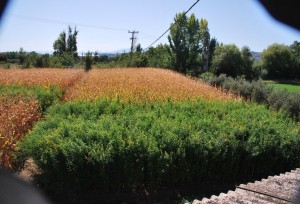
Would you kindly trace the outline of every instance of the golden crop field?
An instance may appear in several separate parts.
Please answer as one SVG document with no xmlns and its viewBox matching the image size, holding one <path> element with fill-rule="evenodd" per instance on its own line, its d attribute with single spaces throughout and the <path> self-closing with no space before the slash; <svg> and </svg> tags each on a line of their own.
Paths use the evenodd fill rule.
<svg viewBox="0 0 300 204">
<path fill-rule="evenodd" d="M 45 68 L 40 69 L 0 69 L 0 84 L 9 85 L 13 84 L 20 85 L 27 85 L 25 86 L 34 85 L 39 85 L 43 86 L 56 85 L 65 88 L 71 86 L 79 79 L 84 75 L 84 71 L 80 69 L 65 69 Z"/>
<path fill-rule="evenodd" d="M 170 70 L 153 68 L 119 68 L 117 69 L 104 69 L 92 70 L 84 77 L 82 81 L 76 84 L 67 91 L 64 97 L 64 100 L 81 100 L 90 101 L 102 98 L 108 98 L 110 99 L 118 97 L 122 100 L 129 101 L 164 101 L 171 100 L 175 101 L 182 100 L 199 98 L 223 100 L 233 99 L 234 96 L 223 92 L 215 88 Z"/>
<path fill-rule="evenodd" d="M 27 132 L 40 117 L 41 115 L 39 109 L 39 104 L 37 100 L 23 97 L 18 97 L 0 96 L 0 167 L 11 168 L 12 161 L 11 154 L 17 141 L 21 138 L 23 134 Z"/>
</svg>

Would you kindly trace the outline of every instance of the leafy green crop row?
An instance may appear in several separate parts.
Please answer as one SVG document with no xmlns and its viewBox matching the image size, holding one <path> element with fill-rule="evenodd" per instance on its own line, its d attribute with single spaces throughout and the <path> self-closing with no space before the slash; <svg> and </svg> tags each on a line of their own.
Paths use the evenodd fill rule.
<svg viewBox="0 0 300 204">
<path fill-rule="evenodd" d="M 109 190 L 138 188 L 144 185 L 152 187 L 163 186 L 231 182 L 277 173 L 291 168 L 300 164 L 300 143 L 299 126 L 285 115 L 271 111 L 260 105 L 237 102 L 194 101 L 139 104 L 130 104 L 117 101 L 103 100 L 89 103 L 81 102 L 72 102 L 54 105 L 48 109 L 45 120 L 38 122 L 34 129 L 18 144 L 16 156 L 19 162 L 24 162 L 29 156 L 34 159 L 41 170 L 40 182 L 47 190 L 55 193 L 80 190 L 87 191 L 98 189 Z"/>
<path fill-rule="evenodd" d="M 54 103 L 52 102 L 59 100 L 62 94 L 62 90 L 57 87 L 53 85 L 49 86 L 50 87 L 36 86 L 31 86 L 11 85 L 4 85 L 0 84 L 0 95 L 8 95 L 13 97 L 15 96 L 19 96 L 32 97 L 38 100 L 40 104 L 41 110 L 44 111 Z"/>
</svg>

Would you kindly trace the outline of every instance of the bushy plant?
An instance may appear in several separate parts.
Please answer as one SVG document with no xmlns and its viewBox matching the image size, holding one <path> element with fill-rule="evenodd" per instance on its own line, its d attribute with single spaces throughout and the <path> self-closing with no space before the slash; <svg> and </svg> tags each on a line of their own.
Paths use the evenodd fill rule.
<svg viewBox="0 0 300 204">
<path fill-rule="evenodd" d="M 263 106 L 238 102 L 218 102 L 201 100 L 197 101 L 154 103 L 126 103 L 119 100 L 102 100 L 89 103 L 81 102 L 71 102 L 64 104 L 58 104 L 48 109 L 45 119 L 37 124 L 33 131 L 20 142 L 16 154 L 18 161 L 25 161 L 29 156 L 33 158 L 41 170 L 40 183 L 48 191 L 55 193 L 82 191 L 114 191 L 122 189 L 135 189 L 143 186 L 154 187 L 161 187 L 177 185 L 192 185 L 198 183 L 208 183 L 233 182 L 279 172 L 300 165 L 300 150 L 298 146 L 300 142 L 298 125 L 280 113 L 275 113 L 268 110 Z"/>
<path fill-rule="evenodd" d="M 92 69 L 93 59 L 93 54 L 91 52 L 87 52 L 84 60 L 85 62 L 85 70 L 86 72 L 91 70 Z"/>
<path fill-rule="evenodd" d="M 242 78 L 236 79 L 230 77 L 226 77 L 226 75 L 219 75 L 221 76 L 214 77 L 209 80 L 208 83 L 214 86 L 220 87 L 225 90 L 231 92 L 248 100 L 262 104 L 263 104 L 272 109 L 278 111 L 280 110 L 283 111 L 290 117 L 297 121 L 300 121 L 300 100 L 299 93 L 288 92 L 287 90 L 278 90 L 274 88 L 266 86 L 264 82 L 260 80 L 249 82 Z"/>
<path fill-rule="evenodd" d="M 207 82 L 213 86 L 221 87 L 224 83 L 227 78 L 226 74 L 220 74 L 219 76 L 213 77 Z"/>
<path fill-rule="evenodd" d="M 216 76 L 211 72 L 208 71 L 203 73 L 198 76 L 199 79 L 205 82 L 208 82 L 214 77 Z"/>
</svg>

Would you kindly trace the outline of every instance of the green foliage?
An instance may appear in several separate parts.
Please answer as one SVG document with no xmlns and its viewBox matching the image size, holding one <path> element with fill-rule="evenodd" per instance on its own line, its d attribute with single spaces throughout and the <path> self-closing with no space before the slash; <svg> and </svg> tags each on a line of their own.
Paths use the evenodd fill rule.
<svg viewBox="0 0 300 204">
<path fill-rule="evenodd" d="M 62 95 L 62 90 L 57 87 L 52 85 L 48 87 L 36 86 L 29 86 L 11 85 L 7 86 L 0 84 L 0 96 L 3 95 L 20 96 L 24 96 L 32 98 L 33 97 L 37 99 L 40 105 L 42 111 L 44 111 L 53 104 L 53 103 L 58 101 Z"/>
<path fill-rule="evenodd" d="M 132 56 L 131 62 L 130 66 L 135 67 L 147 67 L 148 63 L 148 61 L 147 56 L 143 53 L 133 53 Z"/>
<path fill-rule="evenodd" d="M 76 59 L 78 57 L 77 50 L 77 36 L 79 31 L 78 31 L 76 27 L 75 26 L 74 32 L 70 26 L 68 28 L 68 36 L 64 30 L 62 33 L 61 32 L 57 40 L 53 43 L 54 53 L 55 56 L 62 56 L 67 53 L 70 55 L 72 55 L 72 57 Z"/>
<path fill-rule="evenodd" d="M 221 45 L 217 47 L 216 47 L 214 55 L 212 61 L 212 65 L 211 69 L 214 73 L 218 75 L 223 73 L 229 76 L 235 77 L 241 74 L 242 74 L 242 70 L 243 60 L 240 52 L 236 45 L 232 44 L 230 45 Z"/>
<path fill-rule="evenodd" d="M 146 52 L 146 55 L 148 59 L 148 66 L 151 67 L 168 68 L 172 68 L 172 57 L 171 53 L 170 48 L 168 45 L 164 44 L 165 45 L 159 44 L 158 46 L 149 48 Z"/>
<path fill-rule="evenodd" d="M 215 77 L 215 75 L 211 72 L 207 72 L 209 71 L 205 72 L 199 75 L 198 78 L 205 82 L 209 82 L 211 79 Z"/>
<path fill-rule="evenodd" d="M 209 52 L 208 63 L 208 67 L 209 69 L 212 65 L 212 60 L 215 50 L 215 49 L 219 44 L 216 38 L 213 37 L 210 41 L 209 46 Z"/>
<path fill-rule="evenodd" d="M 285 82 L 277 81 L 279 82 L 273 81 L 268 81 L 267 83 L 266 81 L 268 87 L 274 87 L 274 88 L 283 90 L 285 89 L 291 92 L 300 92 L 300 83 L 294 82 Z"/>
<path fill-rule="evenodd" d="M 210 42 L 210 35 L 208 27 L 208 21 L 205 19 L 201 19 L 200 22 L 200 36 L 202 47 L 202 52 L 203 66 L 203 70 L 206 71 L 208 70 L 209 58 L 210 52 L 209 54 Z"/>
<path fill-rule="evenodd" d="M 300 92 L 290 92 L 286 90 L 288 89 L 283 90 L 277 89 L 272 86 L 268 86 L 261 80 L 249 82 L 242 78 L 234 79 L 230 77 L 226 77 L 226 75 L 221 75 L 217 77 L 213 77 L 208 80 L 208 83 L 214 86 L 220 87 L 235 94 L 243 97 L 248 100 L 258 103 L 263 104 L 273 110 L 280 111 L 284 111 L 288 116 L 292 118 L 296 121 L 300 121 Z"/>
<path fill-rule="evenodd" d="M 294 77 L 300 78 L 300 42 L 298 41 L 294 41 L 292 45 L 290 45 L 289 49 L 290 49 L 292 64 L 293 73 Z"/>
<path fill-rule="evenodd" d="M 187 19 L 186 15 L 183 14 L 185 13 L 179 13 L 175 15 L 174 22 L 175 23 L 171 24 L 170 31 L 170 35 L 169 33 L 168 38 L 170 45 L 170 46 L 172 53 L 174 66 L 175 70 L 184 73 L 186 72 L 188 53 L 189 52 L 187 44 L 188 43 L 187 36 L 188 36 L 187 31 Z"/>
<path fill-rule="evenodd" d="M 246 46 L 243 46 L 241 50 L 241 55 L 243 63 L 242 66 L 242 73 L 247 79 L 251 79 L 255 77 L 253 71 L 253 67 L 254 59 L 251 52 L 250 48 Z"/>
<path fill-rule="evenodd" d="M 85 70 L 86 72 L 91 70 L 92 69 L 93 59 L 93 55 L 92 53 L 88 51 L 86 54 L 84 59 L 85 63 Z"/>
<path fill-rule="evenodd" d="M 189 18 L 183 13 L 178 13 L 175 17 L 173 23 L 170 28 L 170 33 L 168 36 L 172 57 L 174 70 L 184 73 L 188 72 L 198 74 L 200 71 L 203 57 L 207 63 L 209 55 L 208 50 L 210 39 L 210 35 L 208 29 L 208 24 L 207 20 L 203 19 L 199 21 L 193 13 Z"/>
<path fill-rule="evenodd" d="M 292 77 L 292 73 L 291 62 L 292 64 L 291 58 L 291 54 L 289 50 L 289 47 L 281 44 L 275 44 L 277 43 L 270 45 L 267 49 L 263 51 L 261 55 L 263 67 L 267 70 L 269 79 L 270 78 L 281 79 L 287 79 Z"/>
<path fill-rule="evenodd" d="M 94 103 L 76 102 L 71 102 L 64 104 L 58 104 L 48 109 L 45 120 L 38 122 L 34 129 L 18 144 L 16 156 L 19 160 L 24 160 L 29 157 L 33 158 L 41 170 L 40 184 L 53 193 L 66 192 L 99 190 L 103 191 L 125 189 L 135 189 L 144 186 L 151 187 L 181 185 L 192 185 L 198 183 L 214 183 L 235 181 L 281 172 L 299 165 L 300 146 L 299 126 L 282 114 L 269 111 L 262 106 L 240 102 L 196 101 L 137 104 L 124 103 L 119 101 L 102 100 Z"/>
<path fill-rule="evenodd" d="M 32 52 L 27 55 L 26 56 L 25 63 L 23 65 L 24 68 L 28 68 L 32 66 L 38 68 L 45 67 L 49 67 L 50 65 L 50 55 L 48 54 L 41 55 L 35 52 Z"/>
</svg>

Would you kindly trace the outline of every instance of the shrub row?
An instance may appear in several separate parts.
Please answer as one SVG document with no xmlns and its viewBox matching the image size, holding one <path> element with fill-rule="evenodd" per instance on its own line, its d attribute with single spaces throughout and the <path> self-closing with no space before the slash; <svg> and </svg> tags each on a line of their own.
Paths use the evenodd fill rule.
<svg viewBox="0 0 300 204">
<path fill-rule="evenodd" d="M 284 111 L 288 116 L 292 118 L 296 121 L 300 121 L 300 93 L 296 92 L 290 92 L 286 90 L 277 89 L 272 87 L 267 87 L 263 81 L 261 80 L 249 82 L 242 78 L 238 79 L 234 79 L 223 74 L 222 74 L 217 77 L 203 78 L 210 84 L 214 86 L 220 87 L 225 90 L 229 91 L 251 101 L 266 105 L 268 107 L 273 110 L 278 111 Z"/>
<path fill-rule="evenodd" d="M 38 122 L 34 129 L 18 143 L 15 155 L 18 162 L 22 163 L 29 157 L 33 158 L 41 170 L 39 182 L 49 192 L 55 193 L 99 190 L 104 191 L 139 188 L 143 186 L 152 187 L 162 187 L 176 185 L 190 185 L 203 183 L 217 184 L 264 176 L 284 171 L 299 165 L 300 146 L 299 126 L 283 114 L 270 111 L 263 106 L 240 102 L 218 102 L 201 100 L 197 101 L 135 104 L 130 104 L 117 101 L 102 100 L 95 102 L 71 102 L 51 106 L 47 111 L 45 120 Z"/>
<path fill-rule="evenodd" d="M 15 97 L 20 96 L 24 97 L 35 98 L 39 102 L 41 109 L 43 112 L 54 103 L 54 102 L 59 100 L 62 95 L 62 90 L 56 86 L 52 85 L 48 86 L 49 87 L 39 86 L 31 86 L 11 85 L 4 85 L 0 84 L 0 94 L 1 96 L 5 95 L 9 95 L 11 97 Z"/>
</svg>

